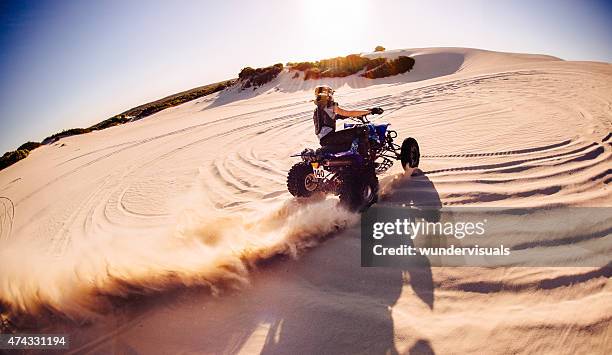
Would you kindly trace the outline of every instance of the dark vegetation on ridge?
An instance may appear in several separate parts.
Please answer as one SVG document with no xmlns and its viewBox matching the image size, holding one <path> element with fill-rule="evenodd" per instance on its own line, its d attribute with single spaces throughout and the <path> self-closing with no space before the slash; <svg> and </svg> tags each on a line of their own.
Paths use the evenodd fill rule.
<svg viewBox="0 0 612 355">
<path fill-rule="evenodd" d="M 11 151 L 4 153 L 2 157 L 0 157 L 0 170 L 1 170 L 15 163 L 20 160 L 25 158 L 29 154 L 29 150 L 17 149 L 19 150 Z"/>
<path fill-rule="evenodd" d="M 177 106 L 186 102 L 194 100 L 201 97 L 215 93 L 233 85 L 237 81 L 234 79 L 228 80 L 199 87 L 168 96 L 159 100 L 132 108 L 116 116 L 132 117 L 129 120 L 137 120 L 161 111 L 167 108 Z M 91 127 L 91 129 L 101 129 L 109 127 L 113 125 L 105 124 L 108 120 L 107 120 Z"/>
<path fill-rule="evenodd" d="M 26 150 L 30 151 L 35 149 L 39 147 L 42 144 L 38 142 L 34 142 L 28 141 L 30 142 L 27 142 L 18 147 L 17 150 Z"/>
<path fill-rule="evenodd" d="M 355 54 L 352 54 L 345 57 L 339 57 L 322 60 L 314 62 L 307 62 L 287 63 L 288 69 L 304 72 L 304 80 L 326 78 L 344 77 L 355 74 L 365 69 L 361 76 L 372 79 L 381 78 L 408 72 L 413 68 L 415 61 L 412 57 L 400 56 L 396 59 L 391 60 L 381 57 L 372 59 Z"/>
<path fill-rule="evenodd" d="M 176 106 L 181 104 L 222 90 L 234 84 L 235 79 L 225 81 L 199 87 L 182 92 L 142 105 L 133 108 L 105 120 L 87 128 L 77 128 L 65 130 L 52 135 L 44 139 L 42 143 L 46 144 L 54 142 L 61 138 L 82 134 L 104 129 L 129 122 L 138 120 L 168 108 Z"/>
<path fill-rule="evenodd" d="M 28 142 L 23 144 L 14 151 L 6 152 L 0 159 L 0 170 L 5 168 L 28 156 L 29 152 L 44 144 L 49 144 L 65 137 L 83 134 L 138 120 L 168 108 L 173 107 L 222 90 L 235 85 L 240 85 L 241 89 L 251 88 L 255 89 L 275 79 L 282 71 L 284 67 L 281 62 L 268 67 L 258 68 L 245 67 L 240 72 L 237 79 L 232 79 L 191 89 L 142 105 L 135 107 L 107 119 L 87 128 L 76 128 L 64 130 L 45 138 L 42 143 L 34 142 Z M 292 78 L 299 78 L 299 72 L 304 72 L 304 80 L 326 78 L 345 77 L 363 71 L 360 75 L 370 79 L 382 78 L 407 72 L 413 68 L 415 62 L 413 58 L 404 56 L 391 60 L 381 57 L 372 59 L 356 54 L 352 54 L 345 57 L 339 57 L 310 62 L 287 63 L 288 70 L 295 72 Z M 381 46 L 377 46 L 374 51 L 378 52 L 386 50 Z"/>
<path fill-rule="evenodd" d="M 28 156 L 29 152 L 39 147 L 42 144 L 38 142 L 26 142 L 20 146 L 14 151 L 10 151 L 3 154 L 0 158 L 0 170 L 5 168 Z"/>
<path fill-rule="evenodd" d="M 83 134 L 111 127 L 140 119 L 166 109 L 222 90 L 234 84 L 237 80 L 235 79 L 224 81 L 199 87 L 185 91 L 142 105 L 133 108 L 105 120 L 87 128 L 76 128 L 64 130 L 45 138 L 42 143 L 34 142 L 28 142 L 23 144 L 14 151 L 6 152 L 0 159 L 0 170 L 5 168 L 28 156 L 29 152 L 43 144 L 50 144 L 62 138 L 70 136 Z"/>
<path fill-rule="evenodd" d="M 238 77 L 239 80 L 242 84 L 242 90 L 250 87 L 256 88 L 271 81 L 279 75 L 283 68 L 283 63 L 278 63 L 267 67 L 254 69 L 250 67 L 246 67 L 241 70 Z"/>
<path fill-rule="evenodd" d="M 361 76 L 372 79 L 381 78 L 395 75 L 407 72 L 411 70 L 415 64 L 415 60 L 411 57 L 403 56 L 399 56 L 398 58 L 391 60 L 385 60 L 369 67 L 365 73 Z M 383 58 L 376 58 L 374 61 L 378 59 L 385 59 Z"/>
</svg>

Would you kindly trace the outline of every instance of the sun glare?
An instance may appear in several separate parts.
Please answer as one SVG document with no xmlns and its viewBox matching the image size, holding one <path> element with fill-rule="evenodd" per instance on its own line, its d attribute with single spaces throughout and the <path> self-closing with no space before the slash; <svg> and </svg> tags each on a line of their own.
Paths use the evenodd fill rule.
<svg viewBox="0 0 612 355">
<path fill-rule="evenodd" d="M 367 21 L 367 17 L 370 1 L 366 0 L 309 0 L 303 2 L 302 14 L 305 25 L 304 31 L 306 36 L 314 43 L 312 50 L 313 59 L 322 59 L 321 56 L 348 54 L 342 52 L 351 47 L 353 51 L 358 47 L 359 39 L 366 33 Z"/>
</svg>

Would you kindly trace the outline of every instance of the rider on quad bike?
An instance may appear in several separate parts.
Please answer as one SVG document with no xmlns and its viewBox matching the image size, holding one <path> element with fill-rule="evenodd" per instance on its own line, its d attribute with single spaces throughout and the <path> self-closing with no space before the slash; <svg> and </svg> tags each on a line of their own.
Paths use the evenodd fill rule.
<svg viewBox="0 0 612 355">
<path fill-rule="evenodd" d="M 317 106 L 314 111 L 313 120 L 316 134 L 322 147 L 343 145 L 358 140 L 358 151 L 364 159 L 367 158 L 369 149 L 368 134 L 368 129 L 364 126 L 358 126 L 346 129 L 340 131 L 336 131 L 336 120 L 351 117 L 360 117 L 369 114 L 383 114 L 383 109 L 378 107 L 367 110 L 346 110 L 341 108 L 333 99 L 334 90 L 330 87 L 326 85 L 316 86 L 314 91 L 315 97 L 314 102 Z"/>
<path fill-rule="evenodd" d="M 313 117 L 315 131 L 322 147 L 315 150 L 307 148 L 297 155 L 302 160 L 292 166 L 287 175 L 287 188 L 294 197 L 308 197 L 319 192 L 339 195 L 341 205 L 352 211 L 363 211 L 373 204 L 377 202 L 379 185 L 377 175 L 386 171 L 393 165 L 393 160 L 401 160 L 402 166 L 405 170 L 418 167 L 420 154 L 418 144 L 414 138 L 405 138 L 401 146 L 394 142 L 398 132 L 388 129 L 389 123 L 371 123 L 366 116 L 370 114 L 383 114 L 383 108 L 375 108 L 368 110 L 344 110 L 333 101 L 333 90 L 328 86 L 316 86 L 315 91 L 315 101 L 316 107 Z M 347 118 L 356 123 L 344 123 L 344 130 L 336 131 L 336 120 Z"/>
</svg>

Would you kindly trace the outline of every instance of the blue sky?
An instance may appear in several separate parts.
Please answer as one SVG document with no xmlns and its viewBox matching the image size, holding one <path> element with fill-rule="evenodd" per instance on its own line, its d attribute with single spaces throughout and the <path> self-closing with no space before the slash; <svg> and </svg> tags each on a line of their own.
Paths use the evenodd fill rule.
<svg viewBox="0 0 612 355">
<path fill-rule="evenodd" d="M 88 126 L 132 107 L 186 89 L 234 77 L 243 66 L 257 67 L 281 62 L 319 59 L 332 56 L 369 51 L 379 44 L 389 48 L 452 46 L 516 52 L 551 54 L 567 60 L 592 60 L 612 62 L 612 6 L 605 1 L 574 0 L 454 1 L 331 0 L 215 1 L 5 1 L 0 2 L 0 152 L 14 149 L 27 140 L 39 140 L 62 129 Z"/>
</svg>

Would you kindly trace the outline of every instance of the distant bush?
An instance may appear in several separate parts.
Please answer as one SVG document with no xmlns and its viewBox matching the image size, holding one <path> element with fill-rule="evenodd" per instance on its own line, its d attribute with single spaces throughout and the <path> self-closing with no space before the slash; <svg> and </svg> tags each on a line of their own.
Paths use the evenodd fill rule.
<svg viewBox="0 0 612 355">
<path fill-rule="evenodd" d="M 409 71 L 413 68 L 415 63 L 415 59 L 411 57 L 403 56 L 399 56 L 398 58 L 393 61 L 390 62 L 391 65 L 396 67 L 397 72 L 400 73 L 404 73 Z"/>
<path fill-rule="evenodd" d="M 252 86 L 258 87 L 267 83 L 271 81 L 278 76 L 284 67 L 282 63 L 278 63 L 267 67 L 254 69 L 250 67 L 246 67 L 241 70 L 238 76 L 239 79 L 242 83 L 242 88 L 248 88 Z"/>
<path fill-rule="evenodd" d="M 385 47 L 379 45 L 377 46 L 376 46 L 374 51 L 377 52 L 385 51 L 386 50 Z"/>
<path fill-rule="evenodd" d="M 16 149 L 18 150 L 6 152 L 0 159 L 0 170 L 5 168 L 28 156 L 30 151 L 36 149 L 42 144 L 38 142 L 32 142 L 30 141 L 23 144 Z"/>
<path fill-rule="evenodd" d="M 380 58 L 375 58 L 370 60 L 366 65 L 365 67 L 366 71 L 371 70 L 383 64 L 387 63 L 387 59 L 383 57 L 378 57 Z"/>
<path fill-rule="evenodd" d="M 238 76 L 239 79 L 244 80 L 245 80 L 249 78 L 254 75 L 255 71 L 256 70 L 250 67 L 244 67 L 240 72 Z"/>
<path fill-rule="evenodd" d="M 400 56 L 394 60 L 387 61 L 373 68 L 366 71 L 362 76 L 372 79 L 381 78 L 395 75 L 407 72 L 411 70 L 415 64 L 415 60 L 413 58 L 404 56 Z"/>
<path fill-rule="evenodd" d="M 163 110 L 198 98 L 207 95 L 220 91 L 234 84 L 235 79 L 225 81 L 199 87 L 172 95 L 153 102 L 138 106 L 122 113 L 114 116 L 87 128 L 81 128 L 69 129 L 52 135 L 44 139 L 42 144 L 47 144 L 69 136 L 78 135 L 104 129 L 129 122 L 134 120 L 138 120 Z"/>
<path fill-rule="evenodd" d="M 339 57 L 321 60 L 316 62 L 306 62 L 286 63 L 290 70 L 302 71 L 305 73 L 304 80 L 325 78 L 338 77 L 344 77 L 355 74 L 360 71 L 365 69 L 365 73 L 361 76 L 374 79 L 399 74 L 411 70 L 414 64 L 414 58 L 402 56 L 394 60 L 388 60 L 382 57 L 371 59 L 354 54 L 343 57 Z"/>
<path fill-rule="evenodd" d="M 70 136 L 83 134 L 91 132 L 91 129 L 87 128 L 74 128 L 72 129 L 68 129 L 54 134 L 50 136 L 45 138 L 42 143 L 47 144 L 52 143 L 62 138 L 64 138 Z"/>
<path fill-rule="evenodd" d="M 294 70 L 305 71 L 308 69 L 315 67 L 315 63 L 311 62 L 303 62 L 293 63 L 289 62 L 291 63 L 287 63 L 287 66 Z"/>
<path fill-rule="evenodd" d="M 91 130 L 100 130 L 104 129 L 129 122 L 130 120 L 134 118 L 135 117 L 125 115 L 123 114 L 119 114 L 96 124 L 88 128 Z"/>
<path fill-rule="evenodd" d="M 29 155 L 29 150 L 19 149 L 15 151 L 6 152 L 1 158 L 0 156 L 0 170 L 1 170 L 15 163 L 20 160 L 25 158 Z"/>
<path fill-rule="evenodd" d="M 321 77 L 321 73 L 320 69 L 316 68 L 310 68 L 305 71 L 304 81 L 305 80 L 314 79 L 318 79 Z"/>
<path fill-rule="evenodd" d="M 92 126 L 87 128 L 78 128 L 65 130 L 45 138 L 42 143 L 34 142 L 29 142 L 22 144 L 16 151 L 6 152 L 0 161 L 1 169 L 17 161 L 26 157 L 30 151 L 38 147 L 42 144 L 48 144 L 69 136 L 78 135 L 104 129 L 142 118 L 165 109 L 171 107 L 220 91 L 234 84 L 236 80 L 233 79 L 199 87 L 166 97 L 159 100 L 136 107 L 107 119 Z"/>
<path fill-rule="evenodd" d="M 120 114 L 112 117 L 93 126 L 89 129 L 97 130 L 106 128 L 132 121 L 138 120 L 168 108 L 173 107 L 222 90 L 234 84 L 236 82 L 235 78 L 230 80 L 224 81 L 199 87 L 172 95 L 147 104 L 135 107 Z"/>
<path fill-rule="evenodd" d="M 322 77 L 343 77 L 354 74 L 363 69 L 365 65 L 369 62 L 369 59 L 356 54 L 352 54 L 345 57 L 339 57 L 330 59 L 326 59 L 319 61 L 319 67 Z"/>
<path fill-rule="evenodd" d="M 369 59 L 356 54 L 352 54 L 345 57 L 337 57 L 328 59 L 324 59 L 316 62 L 309 62 L 287 63 L 291 70 L 305 71 L 305 80 L 313 79 L 317 79 L 325 77 L 345 77 L 356 73 L 363 69 L 370 60 Z"/>
<path fill-rule="evenodd" d="M 17 150 L 25 150 L 30 151 L 40 147 L 41 143 L 28 141 L 17 148 Z"/>
</svg>

